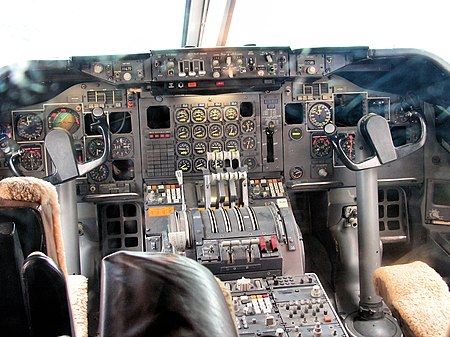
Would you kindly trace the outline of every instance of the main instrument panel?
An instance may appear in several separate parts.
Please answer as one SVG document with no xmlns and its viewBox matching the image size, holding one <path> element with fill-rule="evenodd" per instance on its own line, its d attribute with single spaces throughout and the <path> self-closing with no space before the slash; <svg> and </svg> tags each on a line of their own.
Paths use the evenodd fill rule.
<svg viewBox="0 0 450 337">
<path fill-rule="evenodd" d="M 101 108 L 106 112 L 112 135 L 110 160 L 78 181 L 79 196 L 114 195 L 122 193 L 135 193 L 142 196 L 143 181 L 151 180 L 166 181 L 173 179 L 175 170 L 180 170 L 188 177 L 199 177 L 208 164 L 207 153 L 238 152 L 250 174 L 261 177 L 269 173 L 276 173 L 293 189 L 310 189 L 339 186 L 354 186 L 354 175 L 343 166 L 323 132 L 324 125 L 335 123 L 339 133 L 346 136 L 342 146 L 351 159 L 356 157 L 355 140 L 357 122 L 366 113 L 380 114 L 391 122 L 395 146 L 412 142 L 420 136 L 416 120 L 410 120 L 411 111 L 421 108 L 396 95 L 364 90 L 337 76 L 326 75 L 350 63 L 351 57 L 343 57 L 343 53 L 292 51 L 288 48 L 243 47 L 238 48 L 194 49 L 155 51 L 149 54 L 134 55 L 128 59 L 113 57 L 73 58 L 73 64 L 93 80 L 74 85 L 48 102 L 11 111 L 11 125 L 3 125 L 22 149 L 20 166 L 24 174 L 42 177 L 49 174 L 52 169 L 44 147 L 45 135 L 55 127 L 64 128 L 73 135 L 79 161 L 101 156 L 103 149 L 101 137 L 90 130 L 93 108 Z M 381 170 L 381 177 L 387 179 L 397 178 L 416 179 L 424 176 L 419 168 L 400 163 L 392 163 L 400 170 Z M 1 173 L 7 175 L 7 168 L 2 164 Z M 219 169 L 224 164 L 219 160 L 215 164 Z"/>
</svg>

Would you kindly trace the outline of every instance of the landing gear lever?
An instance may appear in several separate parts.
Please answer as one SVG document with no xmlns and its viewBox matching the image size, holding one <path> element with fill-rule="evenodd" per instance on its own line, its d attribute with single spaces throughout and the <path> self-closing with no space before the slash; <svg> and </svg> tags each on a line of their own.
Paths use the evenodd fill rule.
<svg viewBox="0 0 450 337">
<path fill-rule="evenodd" d="M 416 114 L 421 126 L 421 138 L 415 143 L 395 147 L 392 141 L 388 122 L 381 116 L 374 114 L 369 114 L 360 119 L 357 130 L 356 139 L 356 162 L 351 160 L 343 150 L 341 144 L 342 138 L 337 135 L 337 127 L 332 124 L 327 124 L 324 129 L 339 157 L 346 167 L 356 172 L 357 207 L 358 213 L 358 238 L 360 295 L 359 310 L 349 315 L 345 321 L 347 327 L 351 335 L 357 337 L 373 337 L 380 336 L 393 337 L 402 336 L 401 330 L 393 317 L 384 313 L 382 299 L 376 293 L 373 278 L 374 271 L 381 265 L 381 251 L 379 231 L 378 204 L 377 167 L 403 157 L 412 153 L 424 145 L 426 136 L 426 129 L 424 120 L 417 112 Z"/>
<path fill-rule="evenodd" d="M 265 131 L 267 138 L 267 162 L 274 162 L 274 142 L 273 137 L 275 129 L 275 123 L 271 120 L 268 125 L 265 129 Z"/>
</svg>

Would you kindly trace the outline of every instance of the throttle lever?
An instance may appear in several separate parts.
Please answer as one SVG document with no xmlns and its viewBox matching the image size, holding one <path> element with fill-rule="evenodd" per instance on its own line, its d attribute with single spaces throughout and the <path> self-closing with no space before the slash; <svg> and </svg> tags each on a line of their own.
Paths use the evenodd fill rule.
<svg viewBox="0 0 450 337">
<path fill-rule="evenodd" d="M 365 142 L 369 144 L 375 154 L 360 162 L 356 162 L 349 158 L 343 149 L 341 144 L 345 137 L 344 135 L 338 135 L 336 126 L 331 123 L 325 125 L 324 132 L 330 140 L 340 159 L 346 167 L 354 171 L 358 171 L 381 166 L 382 165 L 396 160 L 406 156 L 418 150 L 425 144 L 426 138 L 426 125 L 424 120 L 421 115 L 416 112 L 412 112 L 410 117 L 416 117 L 420 121 L 421 129 L 421 137 L 417 142 L 396 147 L 393 144 L 389 127 L 387 120 L 383 117 L 373 113 L 363 116 L 358 123 L 358 135 L 363 138 Z"/>
</svg>

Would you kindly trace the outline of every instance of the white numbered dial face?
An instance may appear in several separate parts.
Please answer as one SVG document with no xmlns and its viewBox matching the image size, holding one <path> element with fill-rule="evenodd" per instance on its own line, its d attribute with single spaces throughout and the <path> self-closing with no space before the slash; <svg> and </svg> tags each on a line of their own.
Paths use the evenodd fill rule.
<svg viewBox="0 0 450 337">
<path fill-rule="evenodd" d="M 317 103 L 312 106 L 309 111 L 309 115 L 308 117 L 311 124 L 316 127 L 321 128 L 322 128 L 331 121 L 331 111 L 330 106 L 324 103 Z"/>
<path fill-rule="evenodd" d="M 130 140 L 128 138 L 124 137 L 119 137 L 115 139 L 114 139 L 111 145 L 111 153 L 113 157 L 123 157 L 127 156 L 131 153 L 132 149 L 132 144 Z"/>
</svg>

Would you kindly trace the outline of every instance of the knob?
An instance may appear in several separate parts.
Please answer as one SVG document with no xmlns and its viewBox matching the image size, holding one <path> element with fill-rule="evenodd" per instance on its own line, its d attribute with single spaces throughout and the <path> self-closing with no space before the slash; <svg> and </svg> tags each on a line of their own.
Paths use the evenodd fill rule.
<svg viewBox="0 0 450 337">
<path fill-rule="evenodd" d="M 174 64 L 175 65 L 173 61 L 168 61 L 167 64 L 167 68 L 170 69 L 174 68 Z"/>
<path fill-rule="evenodd" d="M 125 73 L 124 73 L 123 78 L 125 81 L 129 81 L 133 78 L 132 77 L 131 73 L 127 72 Z"/>
<path fill-rule="evenodd" d="M 215 59 L 212 61 L 212 65 L 215 67 L 219 66 L 220 63 L 219 60 Z"/>
<path fill-rule="evenodd" d="M 94 73 L 99 74 L 104 70 L 104 66 L 102 64 L 98 63 L 96 63 L 93 68 Z"/>
<path fill-rule="evenodd" d="M 311 296 L 315 298 L 317 298 L 321 296 L 321 291 L 320 286 L 316 285 L 314 285 L 311 291 Z"/>
<path fill-rule="evenodd" d="M 318 172 L 319 176 L 322 177 L 326 177 L 328 176 L 328 172 L 327 172 L 326 168 L 320 168 Z"/>
<path fill-rule="evenodd" d="M 231 56 L 227 56 L 226 59 L 226 63 L 228 66 L 231 65 L 232 60 Z"/>
<path fill-rule="evenodd" d="M 284 330 L 281 328 L 277 328 L 276 331 L 276 336 L 279 337 L 283 337 L 284 335 Z"/>
<path fill-rule="evenodd" d="M 219 78 L 221 76 L 219 71 L 214 71 L 213 74 L 214 79 L 215 78 Z"/>
<path fill-rule="evenodd" d="M 317 74 L 317 68 L 314 66 L 310 66 L 306 68 L 306 72 L 311 75 Z"/>
</svg>

